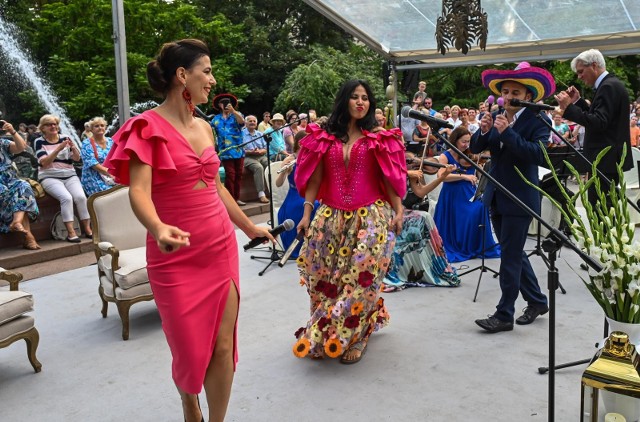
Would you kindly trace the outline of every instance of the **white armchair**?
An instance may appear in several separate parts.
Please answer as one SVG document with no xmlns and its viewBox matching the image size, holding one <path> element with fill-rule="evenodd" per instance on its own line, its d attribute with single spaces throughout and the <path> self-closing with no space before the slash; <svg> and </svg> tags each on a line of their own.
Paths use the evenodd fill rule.
<svg viewBox="0 0 640 422">
<path fill-rule="evenodd" d="M 272 205 L 274 210 L 274 226 L 278 225 L 277 217 L 278 211 L 285 199 L 289 190 L 289 184 L 287 179 L 285 179 L 283 184 L 279 187 L 276 186 L 275 182 L 278 176 L 277 172 L 280 168 L 282 163 L 280 160 L 276 162 L 272 162 L 270 165 L 272 193 L 271 197 L 272 201 Z M 265 178 L 268 187 L 269 179 L 269 168 L 265 168 Z"/>
<path fill-rule="evenodd" d="M 124 186 L 116 186 L 108 190 L 92 195 L 88 201 L 88 206 L 94 235 L 93 240 L 99 279 L 99 294 L 103 303 L 102 310 L 103 319 L 107 317 L 108 301 L 116 304 L 122 323 L 122 338 L 126 341 L 129 337 L 129 308 L 137 302 L 153 300 L 153 294 L 150 286 L 146 268 L 146 237 L 147 231 L 135 216 L 131 208 L 128 195 L 129 188 Z"/>
<path fill-rule="evenodd" d="M 4 348 L 19 340 L 23 339 L 26 341 L 28 358 L 36 373 L 40 372 L 42 366 L 36 357 L 36 352 L 39 342 L 39 333 L 35 327 L 33 317 L 25 314 L 29 312 L 33 311 L 33 296 L 29 293 L 23 292 L 18 290 L 18 284 L 23 278 L 22 274 L 10 271 L 0 268 L 0 279 L 9 283 L 9 290 L 0 290 L 0 348 Z"/>
</svg>

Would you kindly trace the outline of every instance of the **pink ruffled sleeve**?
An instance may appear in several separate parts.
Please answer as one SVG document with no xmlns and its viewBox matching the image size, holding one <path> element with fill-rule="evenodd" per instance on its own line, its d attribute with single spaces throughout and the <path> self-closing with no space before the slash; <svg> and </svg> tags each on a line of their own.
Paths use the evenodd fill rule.
<svg viewBox="0 0 640 422">
<path fill-rule="evenodd" d="M 375 136 L 374 147 L 374 154 L 384 175 L 393 189 L 400 198 L 404 197 L 407 189 L 407 185 L 406 181 L 407 173 L 405 153 L 405 147 L 403 141 L 402 133 L 400 129 L 395 128 L 393 129 L 380 131 L 375 133 L 369 133 L 368 137 Z"/>
<path fill-rule="evenodd" d="M 322 160 L 324 155 L 329 149 L 335 138 L 328 134 L 316 124 L 308 124 L 306 129 L 307 135 L 300 142 L 300 149 L 297 156 L 296 163 L 296 169 L 294 177 L 296 186 L 301 196 L 304 197 L 308 183 L 317 166 Z M 318 197 L 322 197 L 322 192 L 318 192 Z"/>
<path fill-rule="evenodd" d="M 116 182 L 125 185 L 130 185 L 129 163 L 133 152 L 140 161 L 152 167 L 154 171 L 154 182 L 159 182 L 176 174 L 177 170 L 167 146 L 167 133 L 174 129 L 165 121 L 157 116 L 150 110 L 128 120 L 113 137 L 114 143 L 104 163 L 110 174 L 114 176 Z"/>
</svg>

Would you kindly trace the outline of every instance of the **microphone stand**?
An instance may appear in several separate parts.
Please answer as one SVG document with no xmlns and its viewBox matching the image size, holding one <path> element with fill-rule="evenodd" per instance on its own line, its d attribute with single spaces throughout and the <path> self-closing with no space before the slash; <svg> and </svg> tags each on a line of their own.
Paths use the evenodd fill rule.
<svg viewBox="0 0 640 422">
<path fill-rule="evenodd" d="M 218 154 L 221 154 L 235 148 L 240 148 L 260 139 L 264 139 L 267 147 L 267 179 L 269 194 L 269 220 L 268 224 L 272 230 L 275 226 L 275 218 L 273 200 L 273 193 L 272 176 L 270 154 L 269 155 L 270 144 L 272 140 L 270 135 L 274 132 L 269 132 L 241 144 L 222 149 Z M 285 252 L 277 249 L 271 244 L 267 250 L 271 252 L 269 256 L 263 256 L 251 255 L 250 258 L 257 260 L 267 260 L 268 262 L 266 266 L 257 274 L 261 277 L 273 263 L 281 260 L 281 255 Z M 301 120 L 301 118 L 290 122 L 277 130 L 282 130 Z M 278 243 L 278 244 L 282 250 L 282 245 Z"/>
<path fill-rule="evenodd" d="M 557 251 L 563 244 L 576 252 L 585 263 L 598 272 L 602 271 L 602 267 L 593 259 L 582 251 L 574 244 L 569 239 L 565 234 L 552 226 L 539 215 L 525 204 L 491 175 L 466 156 L 450 142 L 438 133 L 439 125 L 430 122 L 433 131 L 440 140 L 470 164 L 502 193 L 529 215 L 550 231 L 550 235 L 543 243 L 543 249 L 549 253 L 548 283 L 549 297 L 549 363 L 548 400 L 548 421 L 553 422 L 555 417 L 555 296 L 555 292 L 558 288 L 559 275 L 555 263 Z"/>
</svg>

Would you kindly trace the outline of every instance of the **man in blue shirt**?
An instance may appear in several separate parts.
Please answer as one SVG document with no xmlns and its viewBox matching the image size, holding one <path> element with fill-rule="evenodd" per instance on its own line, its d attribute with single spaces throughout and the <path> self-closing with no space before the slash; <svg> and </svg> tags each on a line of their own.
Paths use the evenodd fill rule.
<svg viewBox="0 0 640 422">
<path fill-rule="evenodd" d="M 226 93 L 216 95 L 212 101 L 212 105 L 215 110 L 220 112 L 220 114 L 215 115 L 211 122 L 211 125 L 215 131 L 217 140 L 217 146 L 219 157 L 225 170 L 225 187 L 240 206 L 247 205 L 240 200 L 240 189 L 244 164 L 244 159 L 245 153 L 243 148 L 238 146 L 242 144 L 242 136 L 241 131 L 244 125 L 244 118 L 236 109 L 238 102 L 236 96 Z"/>
<path fill-rule="evenodd" d="M 258 193 L 260 203 L 270 203 L 265 194 L 264 172 L 268 165 L 267 152 L 267 146 L 262 133 L 256 129 L 257 123 L 258 125 L 256 116 L 250 115 L 245 118 L 245 127 L 242 131 L 243 141 L 245 153 L 244 167 L 252 172 L 255 186 Z"/>
</svg>

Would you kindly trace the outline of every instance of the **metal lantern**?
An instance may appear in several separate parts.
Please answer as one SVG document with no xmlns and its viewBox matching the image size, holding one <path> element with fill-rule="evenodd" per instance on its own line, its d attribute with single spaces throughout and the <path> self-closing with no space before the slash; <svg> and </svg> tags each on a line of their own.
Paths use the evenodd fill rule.
<svg viewBox="0 0 640 422">
<path fill-rule="evenodd" d="M 606 412 L 617 412 L 607 414 L 607 418 L 611 420 L 624 420 L 628 422 L 637 421 L 640 416 L 636 416 L 640 406 L 640 357 L 636 351 L 635 346 L 629 342 L 628 335 L 619 331 L 615 331 L 610 334 L 603 348 L 597 352 L 589 366 L 583 374 L 581 382 L 581 416 L 580 421 L 587 421 L 594 422 L 599 421 L 599 400 L 600 395 L 606 401 L 614 403 L 613 408 L 605 407 Z"/>
</svg>

